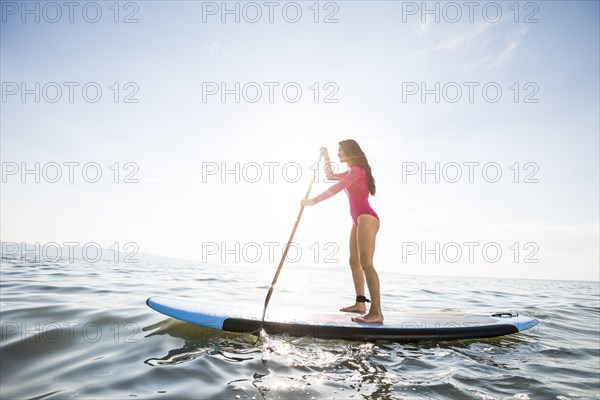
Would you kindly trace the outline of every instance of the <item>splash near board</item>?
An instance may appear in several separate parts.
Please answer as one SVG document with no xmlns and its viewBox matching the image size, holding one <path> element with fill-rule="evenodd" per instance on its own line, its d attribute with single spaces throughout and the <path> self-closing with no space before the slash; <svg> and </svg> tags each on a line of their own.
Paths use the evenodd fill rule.
<svg viewBox="0 0 600 400">
<path fill-rule="evenodd" d="M 520 315 L 514 312 L 493 313 L 488 315 L 476 315 L 460 313 L 437 312 L 431 313 L 398 313 L 386 312 L 384 324 L 367 324 L 351 322 L 349 313 L 318 313 L 299 310 L 285 310 L 285 312 L 273 313 L 266 318 L 263 327 L 267 334 L 272 335 L 306 336 L 318 338 L 356 340 L 388 340 L 398 342 L 438 341 L 462 339 L 478 339 L 496 337 L 516 333 L 535 327 L 539 323 L 536 319 Z M 239 314 L 218 311 L 222 306 L 207 306 L 194 299 L 167 297 L 151 297 L 146 302 L 149 307 L 167 316 L 200 326 L 236 333 L 251 333 L 257 331 L 261 324 L 260 314 L 247 313 Z"/>
</svg>

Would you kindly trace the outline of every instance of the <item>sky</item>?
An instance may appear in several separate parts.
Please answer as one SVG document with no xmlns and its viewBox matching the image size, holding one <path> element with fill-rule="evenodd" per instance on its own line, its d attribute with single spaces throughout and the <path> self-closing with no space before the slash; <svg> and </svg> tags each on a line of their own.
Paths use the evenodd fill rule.
<svg viewBox="0 0 600 400">
<path fill-rule="evenodd" d="M 40 249 L 55 244 L 76 243 L 115 251 L 122 257 L 138 252 L 248 268 L 275 268 L 298 215 L 300 202 L 313 178 L 320 147 L 327 147 L 335 162 L 339 140 L 356 139 L 368 157 L 377 186 L 377 194 L 369 200 L 381 219 L 374 262 L 377 269 L 409 274 L 579 280 L 599 280 L 599 3 L 595 1 L 474 2 L 312 1 L 283 2 L 115 1 L 79 2 L 70 7 L 62 2 L 1 2 L 0 34 L 2 97 L 0 105 L 0 155 L 2 166 L 0 240 L 13 243 L 39 243 Z M 346 268 L 351 221 L 346 195 L 342 193 L 303 211 L 287 264 Z M 319 168 L 311 198 L 331 186 Z"/>
</svg>

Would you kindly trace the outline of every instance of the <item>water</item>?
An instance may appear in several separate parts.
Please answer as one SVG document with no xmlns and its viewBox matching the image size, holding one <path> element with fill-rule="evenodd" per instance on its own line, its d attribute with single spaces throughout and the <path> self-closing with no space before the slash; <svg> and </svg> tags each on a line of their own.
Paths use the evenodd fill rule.
<svg viewBox="0 0 600 400">
<path fill-rule="evenodd" d="M 384 309 L 405 309 L 486 312 L 511 309 L 539 319 L 541 325 L 527 332 L 493 339 L 403 345 L 390 342 L 355 342 L 306 338 L 264 337 L 217 332 L 162 317 L 144 304 L 150 295 L 180 295 L 223 304 L 225 310 L 248 306 L 260 310 L 275 267 L 238 266 L 232 267 L 155 263 L 116 265 L 108 263 L 52 263 L 4 260 L 1 266 L 0 398 L 5 399 L 50 399 L 105 398 L 184 399 L 398 399 L 429 398 L 488 399 L 600 399 L 600 290 L 598 282 L 548 281 L 410 276 L 381 271 Z M 333 310 L 350 303 L 353 297 L 349 271 L 342 267 L 304 268 L 286 264 L 268 310 L 302 306 Z"/>
</svg>

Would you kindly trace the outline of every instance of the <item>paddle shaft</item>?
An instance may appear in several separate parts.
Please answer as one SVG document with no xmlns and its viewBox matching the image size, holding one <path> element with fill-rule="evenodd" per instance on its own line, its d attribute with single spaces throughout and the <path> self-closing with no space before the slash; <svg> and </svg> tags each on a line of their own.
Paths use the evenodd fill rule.
<svg viewBox="0 0 600 400">
<path fill-rule="evenodd" d="M 301 206 L 289 239 L 285 247 L 280 261 L 275 275 L 271 284 L 265 300 L 263 312 L 261 322 L 261 328 L 264 321 L 268 304 L 272 295 L 274 288 L 275 284 L 276 284 L 284 263 L 289 249 L 303 213 L 304 207 L 305 206 Z M 316 178 L 317 170 L 323 155 L 320 154 L 319 158 L 316 165 L 313 178 L 310 183 L 304 198 L 307 199 L 310 193 L 313 183 Z"/>
</svg>

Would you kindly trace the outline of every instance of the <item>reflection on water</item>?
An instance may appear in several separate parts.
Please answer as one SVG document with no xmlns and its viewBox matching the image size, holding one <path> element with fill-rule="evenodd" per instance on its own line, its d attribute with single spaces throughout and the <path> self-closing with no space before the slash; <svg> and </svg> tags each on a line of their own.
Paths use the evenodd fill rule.
<svg viewBox="0 0 600 400">
<path fill-rule="evenodd" d="M 148 364 L 153 366 L 160 365 L 170 365 L 177 364 L 192 360 L 199 356 L 207 354 L 212 355 L 220 355 L 227 360 L 241 362 L 249 359 L 248 358 L 236 356 L 233 352 L 227 356 L 225 348 L 231 347 L 237 351 L 241 351 L 247 346 L 254 346 L 257 342 L 257 337 L 247 334 L 243 334 L 231 333 L 189 324 L 172 318 L 169 318 L 162 321 L 143 328 L 143 332 L 151 332 L 146 337 L 157 335 L 167 335 L 183 340 L 183 346 L 179 348 L 169 350 L 168 354 L 160 358 L 150 358 L 144 361 Z"/>
<path fill-rule="evenodd" d="M 489 385 L 491 374 L 505 375 L 508 371 L 519 376 L 523 365 L 534 361 L 537 350 L 535 335 L 516 335 L 479 341 L 473 340 L 405 345 L 388 342 L 375 343 L 288 337 L 269 337 L 262 331 L 260 337 L 250 335 L 229 333 L 201 327 L 171 319 L 143 328 L 149 335 L 167 335 L 183 340 L 182 345 L 160 358 L 151 358 L 145 361 L 148 365 L 157 366 L 184 363 L 201 356 L 209 357 L 232 363 L 248 363 L 247 367 L 253 371 L 247 378 L 238 378 L 226 382 L 234 398 L 296 398 L 318 398 L 323 397 L 344 399 L 354 395 L 366 399 L 385 399 L 404 398 L 427 393 L 432 396 L 463 397 L 468 393 L 480 398 L 494 398 L 477 389 L 476 380 L 460 370 L 470 365 L 486 371 L 483 386 Z M 518 377 L 515 389 L 522 383 L 528 387 L 533 383 L 543 387 L 542 380 Z M 517 398 L 529 398 L 525 393 L 516 393 Z"/>
</svg>

